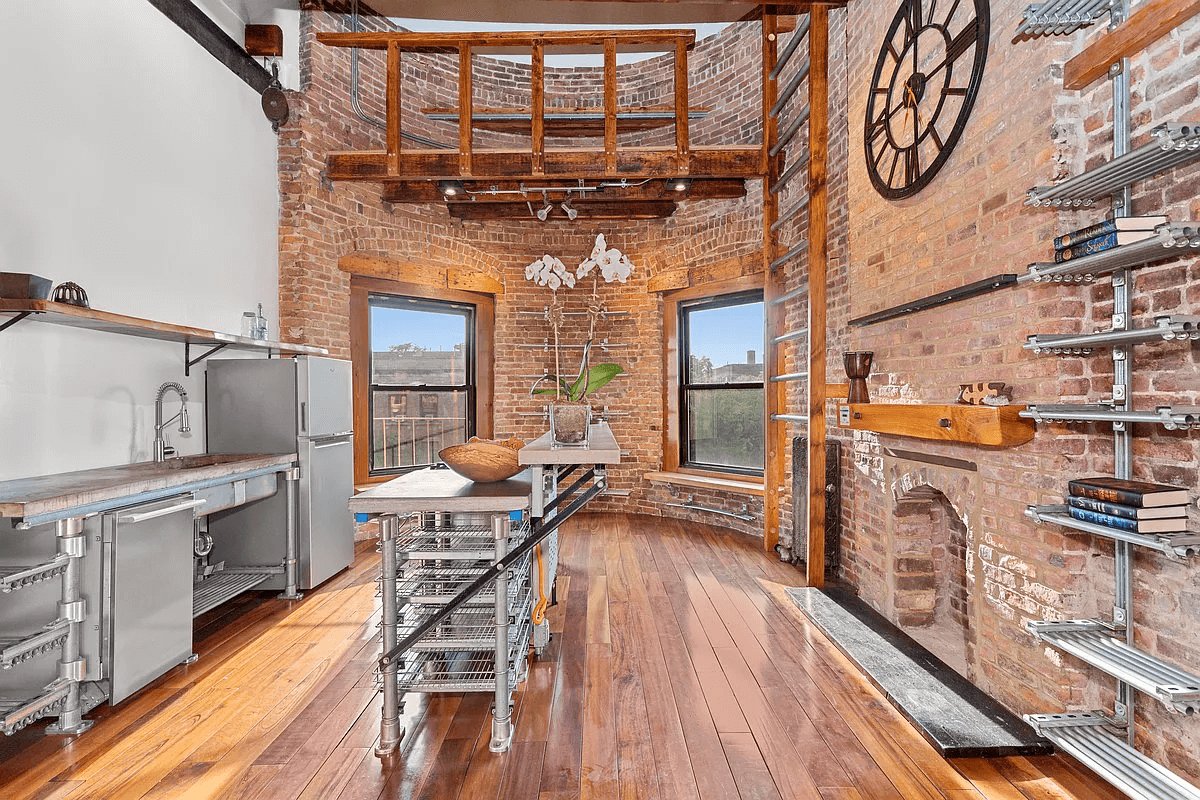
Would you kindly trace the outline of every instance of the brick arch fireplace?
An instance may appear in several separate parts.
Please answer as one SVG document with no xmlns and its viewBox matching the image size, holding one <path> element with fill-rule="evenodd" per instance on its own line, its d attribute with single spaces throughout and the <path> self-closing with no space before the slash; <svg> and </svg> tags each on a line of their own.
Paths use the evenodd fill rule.
<svg viewBox="0 0 1200 800">
<path fill-rule="evenodd" d="M 978 570 L 978 474 L 974 463 L 937 457 L 939 463 L 924 462 L 919 454 L 896 455 L 894 451 L 885 451 L 884 465 L 892 500 L 885 554 L 886 575 L 883 613 L 925 648 L 968 679 L 973 680 L 977 662 L 976 643 L 981 598 Z"/>
</svg>

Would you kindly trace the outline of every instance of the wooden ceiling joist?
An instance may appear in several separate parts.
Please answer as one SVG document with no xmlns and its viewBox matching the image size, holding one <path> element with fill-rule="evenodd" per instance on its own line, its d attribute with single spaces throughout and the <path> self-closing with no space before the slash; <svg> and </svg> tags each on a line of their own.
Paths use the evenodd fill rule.
<svg viewBox="0 0 1200 800">
<path fill-rule="evenodd" d="M 573 203 L 578 220 L 617 219 L 625 220 L 666 218 L 672 215 L 677 207 L 674 201 L 668 199 L 662 200 L 613 201 Z M 495 203 L 447 202 L 448 211 L 452 217 L 467 220 L 518 219 L 536 219 L 528 203 L 511 201 Z M 547 221 L 568 220 L 566 213 L 556 202 L 548 213 Z M 532 204 L 534 211 L 542 207 L 540 199 Z"/>
<path fill-rule="evenodd" d="M 688 159 L 680 159 L 675 148 L 622 148 L 616 152 L 616 171 L 610 175 L 607 170 L 606 155 L 602 148 L 582 149 L 545 149 L 544 154 L 544 171 L 542 175 L 535 174 L 531 152 L 523 150 L 473 150 L 470 175 L 460 173 L 460 153 L 456 150 L 400 150 L 396 156 L 397 170 L 393 173 L 388 169 L 389 154 L 383 151 L 332 152 L 327 155 L 326 177 L 335 181 L 435 180 L 456 179 L 488 180 L 509 178 L 531 181 L 550 177 L 568 179 L 618 179 L 667 178 L 685 174 L 693 178 L 743 178 L 760 175 L 761 145 L 693 148 Z"/>
<path fill-rule="evenodd" d="M 557 108 L 543 113 L 543 135 L 550 137 L 598 137 L 604 135 L 605 115 L 603 107 L 581 107 L 568 109 Z M 530 136 L 532 131 L 533 114 L 531 108 L 474 108 L 471 123 L 474 129 Z M 617 110 L 617 133 L 621 134 L 647 131 L 668 126 L 674 123 L 676 115 L 672 107 L 622 107 Z M 424 108 L 421 113 L 436 121 L 456 122 L 460 121 L 460 111 L 456 108 Z M 687 114 L 690 120 L 704 119 L 711 107 L 692 107 Z"/>
<path fill-rule="evenodd" d="M 744 180 L 727 178 L 705 179 L 695 178 L 685 191 L 675 191 L 667 181 L 658 179 L 621 184 L 621 181 L 579 184 L 567 182 L 551 186 L 547 179 L 539 179 L 537 183 L 510 180 L 486 182 L 463 181 L 464 201 L 471 204 L 509 204 L 516 202 L 523 204 L 528 200 L 540 205 L 542 201 L 542 192 L 546 191 L 551 201 L 560 202 L 567 199 L 580 208 L 603 202 L 610 203 L 631 202 L 724 199 L 743 197 L 746 193 Z M 432 203 L 446 199 L 433 181 L 406 181 L 384 182 L 382 200 L 392 203 Z"/>
<path fill-rule="evenodd" d="M 683 38 L 690 47 L 695 41 L 695 31 L 686 29 L 647 29 L 643 30 L 588 30 L 543 32 L 531 31 L 477 32 L 317 32 L 317 41 L 330 46 L 385 50 L 394 42 L 402 52 L 449 53 L 467 47 L 479 54 L 526 52 L 536 44 L 542 44 L 547 54 L 602 52 L 605 41 L 614 40 L 620 52 L 664 52 L 674 50 L 676 41 Z"/>
</svg>

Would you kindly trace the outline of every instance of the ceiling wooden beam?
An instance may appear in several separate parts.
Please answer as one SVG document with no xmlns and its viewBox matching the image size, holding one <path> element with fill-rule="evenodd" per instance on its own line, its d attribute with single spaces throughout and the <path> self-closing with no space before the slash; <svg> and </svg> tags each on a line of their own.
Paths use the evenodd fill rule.
<svg viewBox="0 0 1200 800">
<path fill-rule="evenodd" d="M 478 32 L 319 32 L 315 36 L 319 42 L 330 46 L 385 50 L 394 41 L 403 52 L 454 52 L 465 44 L 475 52 L 484 54 L 514 50 L 528 51 L 537 43 L 541 43 L 547 53 L 592 52 L 602 49 L 606 41 L 614 41 L 621 52 L 632 52 L 645 49 L 651 52 L 673 51 L 677 40 L 684 40 L 690 47 L 695 41 L 695 29 L 646 29 L 642 30 L 587 30 L 548 32 L 526 31 Z"/>
<path fill-rule="evenodd" d="M 530 176 L 525 181 L 507 180 L 486 182 L 482 181 L 464 181 L 465 196 L 462 201 L 479 204 L 524 202 L 528 200 L 541 204 L 541 189 L 549 187 L 550 200 L 561 202 L 569 196 L 572 203 L 582 206 L 597 202 L 669 200 L 673 202 L 685 199 L 692 200 L 727 199 L 743 197 L 746 193 L 744 180 L 736 178 L 693 179 L 687 192 L 675 192 L 666 185 L 668 181 L 655 179 L 640 185 L 636 182 L 623 186 L 615 184 L 601 186 L 594 181 L 582 192 L 577 185 L 570 182 L 555 183 L 541 176 Z M 384 183 L 381 199 L 391 203 L 432 203 L 446 200 L 434 181 L 411 180 Z"/>
<path fill-rule="evenodd" d="M 151 4 L 166 16 L 227 68 L 260 94 L 271 84 L 272 76 L 215 22 L 190 0 L 149 0 Z"/>
<path fill-rule="evenodd" d="M 534 180 L 532 153 L 527 150 L 501 150 L 487 149 L 472 152 L 472 175 L 462 175 L 458 150 L 400 150 L 398 174 L 389 176 L 387 165 L 388 157 L 384 151 L 331 152 L 326 162 L 326 177 L 331 180 L 380 182 L 389 177 L 413 180 L 467 179 L 482 180 L 503 179 Z M 691 150 L 686 171 L 692 178 L 740 178 L 757 177 L 760 173 L 761 145 L 697 147 Z M 670 178 L 685 173 L 675 148 L 622 148 L 616 152 L 616 179 Z M 574 148 L 570 149 L 547 149 L 544 154 L 544 179 L 593 179 L 605 175 L 606 159 L 603 148 Z"/>
<path fill-rule="evenodd" d="M 1072 90 L 1082 89 L 1107 74 L 1110 66 L 1124 58 L 1135 54 L 1200 12 L 1200 0 L 1147 0 L 1125 21 L 1068 61 L 1064 67 L 1064 88 Z"/>
<path fill-rule="evenodd" d="M 646 200 L 642 201 L 609 201 L 572 204 L 578 213 L 576 221 L 600 219 L 659 219 L 671 216 L 676 209 L 676 203 L 670 200 Z M 531 214 L 529 205 L 525 201 L 515 202 L 485 203 L 448 203 L 447 208 L 452 217 L 465 220 L 526 219 L 538 220 Z M 547 216 L 547 222 L 570 221 L 565 213 L 556 202 Z M 541 207 L 540 201 L 532 205 L 535 210 Z"/>
</svg>

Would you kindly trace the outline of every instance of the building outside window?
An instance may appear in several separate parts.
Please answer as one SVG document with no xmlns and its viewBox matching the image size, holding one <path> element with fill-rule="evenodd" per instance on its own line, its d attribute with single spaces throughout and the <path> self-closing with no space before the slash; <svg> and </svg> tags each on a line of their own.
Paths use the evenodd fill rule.
<svg viewBox="0 0 1200 800">
<path fill-rule="evenodd" d="M 475 433 L 475 346 L 475 309 L 473 305 L 377 293 L 368 294 L 370 355 L 369 406 L 371 436 L 369 475 L 382 475 L 436 463 L 439 449 L 464 442 Z"/>
<path fill-rule="evenodd" d="M 764 371 L 760 353 L 763 347 L 763 296 L 760 290 L 709 297 L 680 303 L 678 327 L 680 345 L 679 384 L 680 466 L 762 476 L 765 462 Z"/>
</svg>

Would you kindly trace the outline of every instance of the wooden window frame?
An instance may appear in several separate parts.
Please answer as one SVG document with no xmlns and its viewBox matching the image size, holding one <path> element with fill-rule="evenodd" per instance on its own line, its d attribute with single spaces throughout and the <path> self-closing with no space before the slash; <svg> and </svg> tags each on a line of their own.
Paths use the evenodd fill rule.
<svg viewBox="0 0 1200 800">
<path fill-rule="evenodd" d="M 352 275 L 350 283 L 350 346 L 352 365 L 354 430 L 360 435 L 355 436 L 354 477 L 356 485 L 379 483 L 392 479 L 394 475 L 370 475 L 371 430 L 369 393 L 370 389 L 370 363 L 369 294 L 384 294 L 475 305 L 474 408 L 475 435 L 485 439 L 493 436 L 493 412 L 495 301 L 493 295 L 434 287 L 380 278 Z"/>
<path fill-rule="evenodd" d="M 740 472 L 699 468 L 681 465 L 682 444 L 680 434 L 682 428 L 680 416 L 680 388 L 681 340 L 679 328 L 680 304 L 704 298 L 755 290 L 765 290 L 763 274 L 752 274 L 722 281 L 713 282 L 664 293 L 663 326 L 664 334 L 663 361 L 663 406 L 664 410 L 663 429 L 663 472 L 707 476 L 716 478 L 761 479 L 762 475 L 750 475 Z"/>
</svg>

